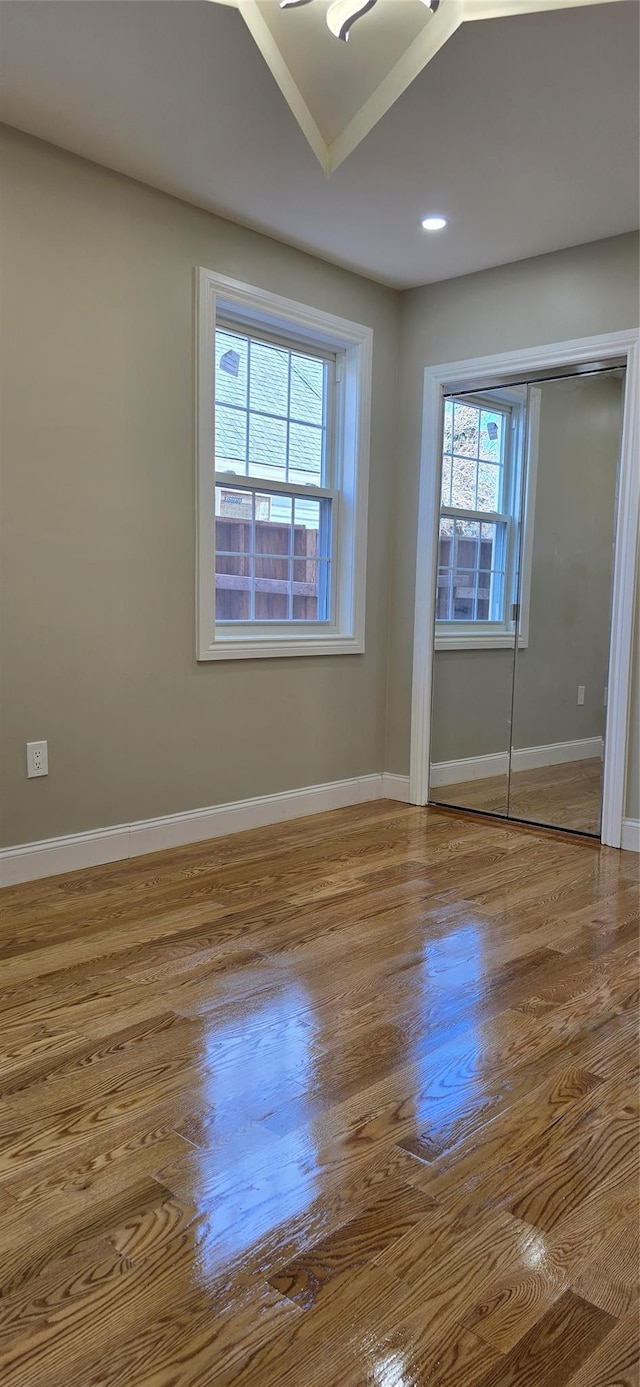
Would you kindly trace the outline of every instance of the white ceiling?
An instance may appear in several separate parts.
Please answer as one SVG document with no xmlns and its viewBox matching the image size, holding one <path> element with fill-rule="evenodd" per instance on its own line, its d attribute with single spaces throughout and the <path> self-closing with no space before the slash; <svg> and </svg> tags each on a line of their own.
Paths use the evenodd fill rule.
<svg viewBox="0 0 640 1387">
<path fill-rule="evenodd" d="M 328 180 L 236 9 L 199 0 L 4 0 L 0 7 L 0 120 L 195 203 L 398 287 L 425 283 L 630 230 L 638 225 L 638 0 L 481 21 L 461 27 Z M 420 218 L 435 210 L 450 218 L 446 231 L 432 236 L 421 231 Z"/>
</svg>

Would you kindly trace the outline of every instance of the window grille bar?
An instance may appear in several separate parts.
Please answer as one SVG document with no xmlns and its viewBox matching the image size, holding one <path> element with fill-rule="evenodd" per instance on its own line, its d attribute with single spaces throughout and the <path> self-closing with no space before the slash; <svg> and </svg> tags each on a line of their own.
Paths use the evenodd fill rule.
<svg viewBox="0 0 640 1387">
<path fill-rule="evenodd" d="M 330 488 L 318 486 L 314 483 L 288 483 L 279 479 L 245 477 L 241 474 L 217 472 L 215 476 L 215 486 L 232 492 L 240 491 L 250 495 L 280 495 L 297 498 L 305 502 L 315 499 L 335 501 L 337 493 Z"/>
<path fill-rule="evenodd" d="M 500 512 L 478 511 L 471 509 L 466 509 L 442 506 L 440 513 L 442 517 L 457 520 L 470 520 L 485 524 L 507 524 L 511 518 L 508 513 Z"/>
<path fill-rule="evenodd" d="M 291 353 L 287 352 L 287 404 L 286 427 L 286 452 L 285 456 L 286 468 L 286 480 L 289 481 L 290 432 L 291 423 L 290 418 L 291 390 Z"/>
<path fill-rule="evenodd" d="M 248 338 L 247 353 L 247 371 L 246 394 L 245 442 L 245 447 L 244 470 L 246 476 L 248 474 L 249 464 L 250 436 L 250 425 L 251 413 L 250 409 L 251 389 L 251 340 Z"/>
<path fill-rule="evenodd" d="M 216 399 L 215 404 L 217 408 L 227 409 L 240 414 L 247 412 L 254 416 L 284 422 L 288 420 L 293 423 L 315 430 L 319 433 L 325 431 L 325 424 L 291 415 L 274 412 L 252 406 L 237 404 L 223 400 Z"/>
</svg>

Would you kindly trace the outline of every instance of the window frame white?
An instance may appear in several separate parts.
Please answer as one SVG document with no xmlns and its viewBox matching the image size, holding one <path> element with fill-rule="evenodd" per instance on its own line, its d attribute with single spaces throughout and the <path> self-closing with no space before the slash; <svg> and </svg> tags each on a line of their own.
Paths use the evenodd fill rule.
<svg viewBox="0 0 640 1387">
<path fill-rule="evenodd" d="M 198 661 L 364 652 L 368 494 L 373 329 L 199 267 L 196 273 L 196 494 L 197 509 L 196 654 Z M 229 472 L 215 474 L 215 330 L 219 317 L 222 328 L 236 323 L 238 330 L 277 337 L 312 351 L 336 355 L 336 378 L 332 454 L 334 462 L 329 488 L 281 483 Z M 217 485 L 283 493 L 290 490 L 309 499 L 325 494 L 332 499 L 332 612 L 330 621 L 287 621 L 215 622 L 215 489 Z"/>
<path fill-rule="evenodd" d="M 511 614 L 515 603 L 519 601 L 518 648 L 528 647 L 532 551 L 538 453 L 540 389 L 530 386 L 529 410 L 527 418 L 527 386 L 506 386 L 500 389 L 489 387 L 490 394 L 480 386 L 475 390 L 448 391 L 442 395 L 442 414 L 446 398 L 461 399 L 487 409 L 490 402 L 511 415 L 505 465 L 506 502 L 501 513 L 479 513 L 474 517 L 488 523 L 507 523 L 507 556 L 505 568 L 504 620 L 500 622 L 439 620 L 435 621 L 435 650 L 509 649 L 514 647 L 516 623 Z M 472 513 L 440 505 L 443 452 L 441 446 L 439 474 L 439 514 L 467 519 Z M 517 562 L 522 529 L 521 574 L 518 582 Z M 525 467 L 524 492 L 520 500 L 523 487 L 522 468 Z"/>
</svg>

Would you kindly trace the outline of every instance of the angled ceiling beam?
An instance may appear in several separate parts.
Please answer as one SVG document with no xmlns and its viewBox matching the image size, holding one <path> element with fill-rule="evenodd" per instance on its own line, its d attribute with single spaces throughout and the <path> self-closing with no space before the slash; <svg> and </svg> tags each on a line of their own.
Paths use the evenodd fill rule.
<svg viewBox="0 0 640 1387">
<path fill-rule="evenodd" d="M 331 174 L 359 144 L 463 23 L 597 4 L 617 3 L 619 0 L 442 0 L 424 28 L 333 142 L 328 143 L 323 136 L 283 56 L 256 0 L 212 0 L 238 9 L 309 144 L 327 175 Z"/>
<path fill-rule="evenodd" d="M 223 3 L 234 3 L 238 9 L 309 144 L 327 174 L 331 174 L 334 166 L 330 161 L 330 151 L 299 89 L 255 0 L 222 0 Z"/>
</svg>

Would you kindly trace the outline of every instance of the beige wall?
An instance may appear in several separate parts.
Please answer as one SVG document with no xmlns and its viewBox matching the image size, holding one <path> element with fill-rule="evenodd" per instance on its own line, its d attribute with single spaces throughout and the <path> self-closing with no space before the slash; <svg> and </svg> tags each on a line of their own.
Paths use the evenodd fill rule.
<svg viewBox="0 0 640 1387">
<path fill-rule="evenodd" d="M 8 129 L 0 129 L 2 270 L 3 655 L 0 772 L 3 844 L 10 845 L 376 771 L 408 771 L 413 584 L 422 373 L 424 364 L 631 325 L 635 319 L 637 242 L 629 236 L 400 295 Z M 375 330 L 366 655 L 202 664 L 194 656 L 193 267 L 197 263 L 370 325 Z M 42 737 L 49 741 L 50 773 L 46 779 L 26 780 L 25 743 Z M 404 321 L 400 400 L 403 426 L 398 450 L 396 424 L 399 307 Z M 390 633 L 388 627 L 392 517 L 395 509 L 395 554 Z"/>
<path fill-rule="evenodd" d="M 383 770 L 392 461 L 394 456 L 398 299 L 396 293 L 4 128 L 0 133 L 3 290 L 2 422 L 4 560 L 2 745 L 0 766 L 4 844 L 13 844 Z M 365 655 L 196 664 L 194 651 L 193 270 L 199 264 L 369 325 L 375 330 L 366 645 Z M 26 780 L 25 743 L 46 738 L 49 744 L 49 778 Z"/>
<path fill-rule="evenodd" d="M 631 234 L 409 291 L 402 296 L 402 321 L 399 381 L 399 434 L 390 625 L 386 770 L 408 774 L 409 763 L 415 552 L 423 377 L 424 366 L 637 326 L 638 318 L 638 236 Z M 637 755 L 630 754 L 627 806 L 629 817 L 640 817 L 640 793 Z M 632 718 L 638 723 L 637 693 Z"/>
<path fill-rule="evenodd" d="M 430 751 L 432 764 L 509 751 L 513 682 L 513 651 L 508 649 L 450 650 L 442 649 L 434 654 L 431 739 Z"/>
</svg>

